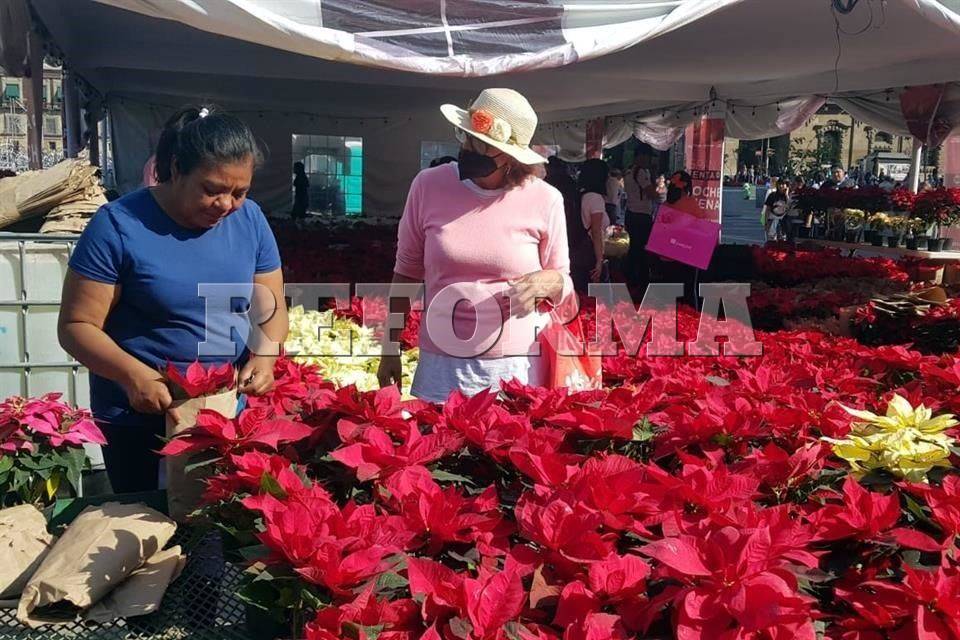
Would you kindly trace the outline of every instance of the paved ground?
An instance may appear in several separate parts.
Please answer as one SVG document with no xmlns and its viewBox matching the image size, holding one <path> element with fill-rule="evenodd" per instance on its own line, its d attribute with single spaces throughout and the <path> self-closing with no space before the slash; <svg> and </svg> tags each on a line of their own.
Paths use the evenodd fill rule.
<svg viewBox="0 0 960 640">
<path fill-rule="evenodd" d="M 753 200 L 744 200 L 742 188 L 725 188 L 723 196 L 721 240 L 723 244 L 748 244 L 755 245 L 764 243 L 764 232 L 760 222 L 760 210 Z"/>
</svg>

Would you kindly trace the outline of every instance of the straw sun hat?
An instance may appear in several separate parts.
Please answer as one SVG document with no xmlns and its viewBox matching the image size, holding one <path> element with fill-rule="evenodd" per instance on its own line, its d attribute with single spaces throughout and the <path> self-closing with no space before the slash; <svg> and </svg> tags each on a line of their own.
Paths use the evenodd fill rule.
<svg viewBox="0 0 960 640">
<path fill-rule="evenodd" d="M 446 104 L 441 107 L 442 114 L 457 128 L 509 155 L 524 164 L 530 165 L 546 163 L 547 160 L 532 150 L 529 146 L 537 125 L 537 115 L 525 97 L 512 89 L 497 88 L 483 90 L 466 111 L 452 104 Z"/>
</svg>

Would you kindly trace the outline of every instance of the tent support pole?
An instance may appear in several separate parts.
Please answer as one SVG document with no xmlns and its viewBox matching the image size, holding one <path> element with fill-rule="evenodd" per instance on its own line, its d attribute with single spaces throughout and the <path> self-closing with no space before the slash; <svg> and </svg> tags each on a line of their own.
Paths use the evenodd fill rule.
<svg viewBox="0 0 960 640">
<path fill-rule="evenodd" d="M 921 142 L 916 138 L 913 139 L 912 159 L 909 180 L 910 178 L 910 188 L 913 193 L 917 193 L 919 188 L 919 183 L 923 146 Z"/>
<path fill-rule="evenodd" d="M 80 105 L 78 88 L 72 72 L 65 70 L 62 82 L 63 90 L 65 122 L 66 149 L 68 158 L 76 158 L 82 147 L 80 132 Z"/>
<path fill-rule="evenodd" d="M 27 138 L 27 149 L 29 168 L 34 171 L 42 168 L 43 120 L 43 89 L 44 85 L 43 68 L 43 61 L 44 57 L 43 46 L 40 35 L 32 28 L 28 33 L 29 55 L 28 67 L 29 73 L 29 93 L 26 106 L 28 123 Z"/>
</svg>

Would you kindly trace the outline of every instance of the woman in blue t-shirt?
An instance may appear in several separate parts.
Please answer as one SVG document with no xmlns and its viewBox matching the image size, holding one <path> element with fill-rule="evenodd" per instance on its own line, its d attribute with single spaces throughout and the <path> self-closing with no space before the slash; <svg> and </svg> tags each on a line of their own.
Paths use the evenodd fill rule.
<svg viewBox="0 0 960 640">
<path fill-rule="evenodd" d="M 276 242 L 259 206 L 246 198 L 260 153 L 250 129 L 238 118 L 208 109 L 185 108 L 166 123 L 156 149 L 157 186 L 137 190 L 101 208 L 84 231 L 71 258 L 63 292 L 58 334 L 63 348 L 91 371 L 91 409 L 108 439 L 104 456 L 110 481 L 116 493 L 156 489 L 161 441 L 172 397 L 160 371 L 170 362 L 182 368 L 197 360 L 209 364 L 231 362 L 239 367 L 239 391 L 259 396 L 272 388 L 274 363 L 288 330 L 280 259 Z M 256 318 L 256 309 L 268 309 Z"/>
</svg>

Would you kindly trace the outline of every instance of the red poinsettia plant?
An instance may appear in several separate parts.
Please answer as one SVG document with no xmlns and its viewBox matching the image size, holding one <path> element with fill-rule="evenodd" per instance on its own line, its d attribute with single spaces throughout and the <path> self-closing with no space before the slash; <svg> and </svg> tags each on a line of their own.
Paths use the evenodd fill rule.
<svg viewBox="0 0 960 640">
<path fill-rule="evenodd" d="M 171 442 L 170 449 L 215 452 L 220 456 L 206 494 L 206 513 L 250 547 L 240 555 L 257 559 L 257 578 L 245 586 L 243 596 L 287 625 L 286 635 L 321 640 L 346 637 L 449 640 L 566 639 L 651 637 L 710 638 L 956 638 L 958 503 L 959 473 L 941 467 L 923 483 L 903 484 L 880 472 L 855 478 L 822 437 L 845 438 L 854 420 L 843 406 L 882 410 L 893 391 L 938 413 L 960 403 L 957 380 L 942 360 L 898 347 L 865 347 L 852 340 L 807 332 L 760 333 L 763 358 L 690 358 L 613 355 L 605 363 L 610 389 L 577 393 L 507 383 L 502 394 L 454 395 L 441 407 L 401 399 L 394 388 L 373 392 L 319 387 L 315 369 L 281 360 L 276 366 L 277 389 L 234 421 L 210 420 Z M 684 340 L 696 335 L 696 318 L 683 311 L 677 329 Z"/>
<path fill-rule="evenodd" d="M 949 226 L 960 221 L 960 188 L 940 188 L 923 192 L 917 195 L 913 205 L 913 215 L 930 224 L 936 224 L 942 226 Z"/>
<path fill-rule="evenodd" d="M 175 399 L 195 398 L 217 394 L 233 388 L 236 384 L 236 372 L 232 364 L 228 363 L 207 366 L 195 361 L 182 370 L 172 363 L 168 362 L 165 371 L 165 378 L 174 395 Z"/>
<path fill-rule="evenodd" d="M 82 471 L 89 466 L 83 444 L 105 444 L 106 440 L 88 411 L 72 408 L 60 400 L 60 394 L 48 394 L 42 397 L 29 399 L 12 397 L 0 403 L 0 506 L 23 503 L 42 505 L 52 501 L 61 487 L 68 485 L 75 493 L 79 488 Z"/>
</svg>

